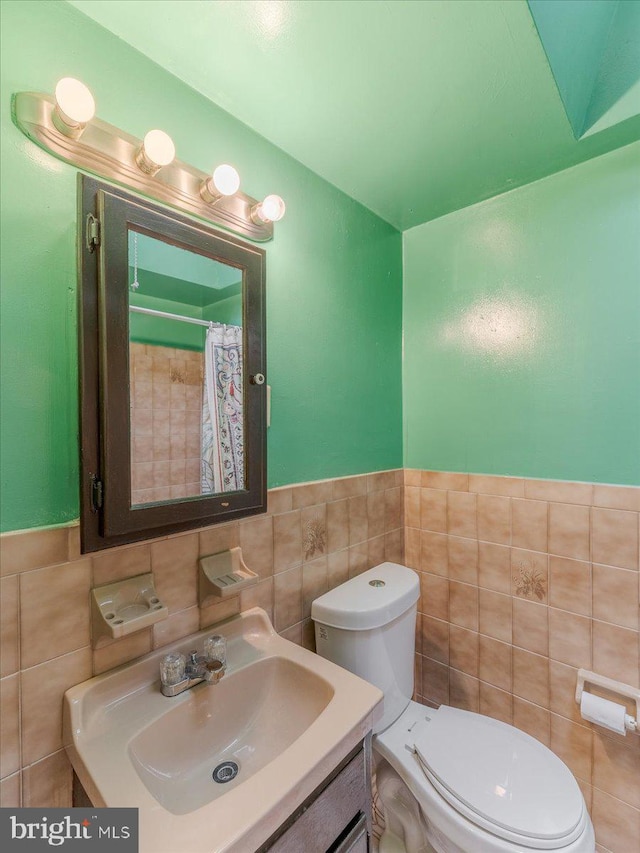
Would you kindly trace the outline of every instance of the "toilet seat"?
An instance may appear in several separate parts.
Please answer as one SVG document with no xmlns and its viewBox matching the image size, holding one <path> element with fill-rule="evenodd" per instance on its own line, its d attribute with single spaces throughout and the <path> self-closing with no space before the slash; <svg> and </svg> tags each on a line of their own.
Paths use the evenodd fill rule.
<svg viewBox="0 0 640 853">
<path fill-rule="evenodd" d="M 564 846 L 581 833 L 584 814 L 583 798 L 574 778 L 564 763 L 538 741 L 516 728 L 488 717 L 443 705 L 428 723 L 423 723 L 413 735 L 413 745 L 423 771 L 429 780 L 450 805 L 474 823 L 505 839 L 522 842 L 527 838 L 527 846 L 546 848 L 551 843 L 553 847 Z"/>
<path fill-rule="evenodd" d="M 476 834 L 480 833 L 484 839 L 482 849 L 501 850 L 531 850 L 594 851 L 593 836 L 580 789 L 566 766 L 542 744 L 511 726 L 481 715 L 445 706 L 435 710 L 411 702 L 398 720 L 374 738 L 374 750 L 388 761 L 408 786 L 430 820 L 438 813 L 464 840 L 460 849 L 479 849 Z"/>
</svg>

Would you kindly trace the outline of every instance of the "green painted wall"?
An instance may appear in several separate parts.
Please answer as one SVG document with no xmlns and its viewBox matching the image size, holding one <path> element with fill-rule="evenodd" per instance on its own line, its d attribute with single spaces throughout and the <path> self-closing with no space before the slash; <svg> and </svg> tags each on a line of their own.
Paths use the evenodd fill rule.
<svg viewBox="0 0 640 853">
<path fill-rule="evenodd" d="M 584 139 L 638 115 L 640 111 L 640 3 L 636 0 L 534 0 L 528 0 L 529 7 L 545 51 L 575 137 Z M 579 149 L 585 154 L 587 149 L 582 144 Z"/>
<path fill-rule="evenodd" d="M 585 120 L 585 129 L 590 135 L 640 113 L 640 2 L 636 0 L 619 0 L 592 97 Z"/>
<path fill-rule="evenodd" d="M 10 122 L 10 97 L 17 90 L 53 91 L 57 79 L 68 74 L 82 78 L 93 91 L 99 116 L 141 138 L 149 128 L 160 126 L 173 136 L 179 157 L 205 170 L 230 160 L 239 169 L 246 191 L 258 198 L 275 191 L 287 200 L 287 213 L 267 251 L 268 382 L 272 385 L 272 425 L 268 433 L 270 486 L 394 467 L 402 463 L 401 400 L 401 234 L 146 58 L 65 3 L 2 0 L 1 49 L 2 250 L 1 267 L 2 374 L 1 497 L 3 531 L 67 521 L 78 515 L 77 359 L 75 235 L 76 231 L 76 170 L 34 147 Z"/>
<path fill-rule="evenodd" d="M 243 326 L 243 313 L 242 298 L 241 294 L 237 294 L 221 300 L 203 308 L 202 315 L 203 319 L 225 324 Z"/>
<path fill-rule="evenodd" d="M 573 0 L 527 0 L 553 73 L 576 139 L 584 132 L 585 118 L 593 92 L 610 31 L 618 6 L 618 0 L 590 0 L 586 3 Z"/>
<path fill-rule="evenodd" d="M 185 288 L 177 282 L 188 282 L 192 284 L 191 293 L 201 292 L 202 297 L 207 299 L 212 296 L 207 291 L 220 289 L 241 281 L 242 273 L 236 268 L 186 249 L 162 241 L 144 234 L 129 230 L 128 237 L 128 255 L 130 264 L 134 264 L 136 252 L 140 268 L 174 279 L 178 288 Z M 198 304 L 193 297 L 188 300 Z M 197 285 L 197 289 L 192 286 Z"/>
<path fill-rule="evenodd" d="M 640 179 L 640 143 L 636 143 L 517 190 L 414 228 L 404 234 L 404 459 L 409 467 L 640 485 Z"/>
<path fill-rule="evenodd" d="M 242 293 L 233 291 L 241 289 L 242 285 L 231 285 L 226 289 L 233 294 L 201 307 L 180 301 L 178 297 L 194 283 L 181 281 L 146 270 L 139 270 L 138 277 L 140 288 L 137 292 L 130 292 L 129 301 L 131 305 L 165 312 L 184 317 L 242 326 L 243 318 Z M 129 318 L 129 335 L 131 342 L 192 350 L 203 351 L 206 337 L 206 327 L 198 325 L 132 312 Z M 175 293 L 176 299 L 157 297 L 157 292 L 166 293 Z M 130 281 L 133 281 L 133 273 L 130 267 Z M 220 292 L 212 291 L 212 295 L 219 295 Z"/>
<path fill-rule="evenodd" d="M 198 325 L 131 312 L 129 319 L 129 337 L 131 342 L 202 351 L 204 347 L 206 328 Z M 157 310 L 202 320 L 202 309 L 185 303 L 171 301 L 140 293 L 130 295 L 130 305 Z M 153 278 L 155 274 L 145 273 L 149 278 Z M 143 276 L 139 275 L 140 281 L 143 282 Z"/>
</svg>

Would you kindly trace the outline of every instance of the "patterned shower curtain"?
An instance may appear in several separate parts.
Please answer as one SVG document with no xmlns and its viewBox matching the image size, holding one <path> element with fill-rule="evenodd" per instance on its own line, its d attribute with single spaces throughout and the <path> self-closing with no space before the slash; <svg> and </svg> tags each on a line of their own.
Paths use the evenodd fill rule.
<svg viewBox="0 0 640 853">
<path fill-rule="evenodd" d="M 212 324 L 207 331 L 205 347 L 205 369 L 203 399 L 201 489 L 202 493 L 218 493 L 237 490 L 244 488 L 244 455 L 242 377 L 242 327 L 228 325 Z"/>
</svg>

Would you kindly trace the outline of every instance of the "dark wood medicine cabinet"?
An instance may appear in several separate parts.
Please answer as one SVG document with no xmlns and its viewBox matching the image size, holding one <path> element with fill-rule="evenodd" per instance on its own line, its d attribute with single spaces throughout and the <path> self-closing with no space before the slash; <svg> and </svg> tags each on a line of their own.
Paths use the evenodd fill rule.
<svg viewBox="0 0 640 853">
<path fill-rule="evenodd" d="M 265 252 L 234 237 L 82 174 L 78 177 L 79 361 L 81 440 L 80 476 L 81 550 L 85 553 L 266 511 Z M 185 447 L 191 448 L 191 484 L 175 485 L 173 471 L 181 472 L 180 445 L 184 433 Z M 180 367 L 202 377 L 207 356 L 211 369 L 200 383 L 174 388 L 186 380 Z M 218 349 L 203 353 L 215 328 L 225 335 Z M 196 473 L 195 447 L 202 449 L 203 458 L 215 461 Z M 203 428 L 197 395 L 212 403 Z M 154 369 L 166 357 L 169 373 L 157 374 L 165 384 L 156 386 Z M 145 400 L 134 400 L 134 385 L 140 375 L 145 381 L 137 386 Z M 180 423 L 179 438 L 171 445 L 173 423 Z M 136 480 L 138 469 L 145 473 L 144 490 Z M 146 375 L 131 370 L 137 363 L 145 365 Z M 192 410 L 181 417 L 188 396 Z M 170 481 L 165 484 L 158 475 L 168 472 Z M 198 439 L 194 436 L 196 420 L 201 425 Z M 235 342 L 226 347 L 227 335 L 235 336 Z M 138 444 L 143 448 L 139 462 L 135 455 Z M 154 433 L 156 420 L 164 433 Z M 162 397 L 163 410 L 155 407 Z M 159 352 L 158 359 L 145 354 Z"/>
</svg>

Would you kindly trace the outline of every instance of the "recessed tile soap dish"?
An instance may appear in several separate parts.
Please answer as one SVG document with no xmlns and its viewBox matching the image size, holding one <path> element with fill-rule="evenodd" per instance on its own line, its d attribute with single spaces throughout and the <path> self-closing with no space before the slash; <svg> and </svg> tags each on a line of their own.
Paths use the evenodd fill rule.
<svg viewBox="0 0 640 853">
<path fill-rule="evenodd" d="M 168 617 L 168 609 L 160 600 L 155 590 L 152 572 L 91 589 L 92 643 L 95 649 L 108 641 L 134 633 Z"/>
<path fill-rule="evenodd" d="M 225 597 L 238 594 L 241 590 L 254 583 L 260 578 L 257 574 L 248 569 L 243 560 L 240 546 L 218 553 L 200 558 L 199 563 L 199 602 L 201 607 L 211 597 Z"/>
</svg>

